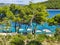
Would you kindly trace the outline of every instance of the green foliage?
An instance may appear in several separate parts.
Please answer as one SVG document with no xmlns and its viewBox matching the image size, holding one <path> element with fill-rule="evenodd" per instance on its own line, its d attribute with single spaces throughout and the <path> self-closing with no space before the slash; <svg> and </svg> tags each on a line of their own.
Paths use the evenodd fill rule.
<svg viewBox="0 0 60 45">
<path fill-rule="evenodd" d="M 20 39 L 20 36 L 17 36 L 17 35 L 13 37 L 12 38 L 12 39 L 10 43 L 12 44 L 10 45 L 24 45 L 24 42 L 21 37 Z"/>
<path fill-rule="evenodd" d="M 27 45 L 43 45 L 38 41 L 32 40 L 34 41 L 30 41 Z"/>
<path fill-rule="evenodd" d="M 54 18 L 55 21 L 59 24 L 60 24 L 60 14 L 57 14 Z"/>
<path fill-rule="evenodd" d="M 0 41 L 0 45 L 3 45 L 2 41 Z"/>
<path fill-rule="evenodd" d="M 12 42 L 11 40 L 11 45 L 24 45 L 24 44 L 23 40 L 21 40 L 18 38 L 14 39 Z"/>
<path fill-rule="evenodd" d="M 41 3 L 44 4 L 47 6 L 47 9 L 60 9 L 60 0 L 48 0 L 48 1 Z"/>
<path fill-rule="evenodd" d="M 27 34 L 27 38 L 29 39 L 33 39 L 33 35 L 31 34 Z"/>
<path fill-rule="evenodd" d="M 55 33 L 54 36 L 55 36 L 57 41 L 60 42 L 60 28 L 57 28 Z"/>
<path fill-rule="evenodd" d="M 56 35 L 55 33 L 56 37 L 58 35 L 60 35 L 60 28 L 57 28 L 56 31 Z"/>
<path fill-rule="evenodd" d="M 33 15 L 32 19 L 33 17 L 32 21 L 35 22 L 39 23 L 44 22 L 46 21 L 48 14 L 46 10 L 45 9 L 47 8 L 43 5 L 42 7 L 42 4 L 30 4 L 29 7 L 30 8 L 32 9 L 32 15 Z"/>
<path fill-rule="evenodd" d="M 54 25 L 54 20 L 55 19 L 51 18 L 50 19 L 49 18 L 47 22 L 50 24 L 48 25 Z"/>
<path fill-rule="evenodd" d="M 39 35 L 37 35 L 36 38 L 37 41 L 42 42 L 46 39 L 45 35 L 41 34 Z"/>
<path fill-rule="evenodd" d="M 57 14 L 57 15 L 49 19 L 48 19 L 47 23 L 48 21 L 49 25 L 59 25 L 60 23 L 60 14 Z"/>
<path fill-rule="evenodd" d="M 11 38 L 11 35 L 0 35 L 0 44 L 3 45 L 10 45 L 9 42 Z"/>
<path fill-rule="evenodd" d="M 40 4 L 37 5 L 37 4 L 33 4 L 33 3 L 29 5 L 26 5 L 26 6 L 19 6 L 19 5 L 11 4 L 10 6 L 3 6 L 3 7 L 0 7 L 0 15 L 3 14 L 3 16 L 2 17 L 0 17 L 1 20 L 2 20 L 2 17 L 4 18 L 5 17 L 8 18 L 9 20 L 12 20 L 16 22 L 21 22 L 21 23 L 29 23 L 32 20 L 32 22 L 37 22 L 37 23 L 40 23 L 40 22 L 45 22 L 47 18 L 48 15 L 48 13 L 47 14 L 46 7 L 43 5 L 42 4 L 40 5 Z M 3 16 L 5 16 L 3 17 Z M 33 17 L 34 17 L 34 18 Z M 33 18 L 33 19 L 32 18 Z"/>
</svg>

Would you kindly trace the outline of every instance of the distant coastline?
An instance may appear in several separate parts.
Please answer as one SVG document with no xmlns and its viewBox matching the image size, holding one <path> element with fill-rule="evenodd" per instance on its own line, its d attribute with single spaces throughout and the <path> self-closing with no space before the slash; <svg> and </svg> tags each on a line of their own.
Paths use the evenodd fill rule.
<svg viewBox="0 0 60 45">
<path fill-rule="evenodd" d="M 60 9 L 47 9 L 47 11 L 60 11 Z"/>
</svg>

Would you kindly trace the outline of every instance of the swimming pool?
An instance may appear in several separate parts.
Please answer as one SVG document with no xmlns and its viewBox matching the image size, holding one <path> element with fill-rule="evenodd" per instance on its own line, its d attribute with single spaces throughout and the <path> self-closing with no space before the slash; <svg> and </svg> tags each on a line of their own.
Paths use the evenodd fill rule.
<svg viewBox="0 0 60 45">
<path fill-rule="evenodd" d="M 54 33 L 56 28 L 59 27 L 60 27 L 60 26 L 54 26 L 56 25 L 49 26 L 48 23 L 44 23 L 43 25 L 37 24 L 37 27 L 36 24 L 37 23 L 32 23 L 32 27 L 25 24 L 21 24 L 20 26 L 21 30 L 18 31 L 21 32 L 32 32 L 30 31 L 31 30 L 27 31 L 28 28 L 32 28 L 33 31 L 35 27 L 36 26 L 36 30 L 40 30 L 41 32 L 36 31 L 38 32 L 36 32 L 37 34 L 40 33 L 41 34 L 45 32 L 42 30 L 47 29 L 51 31 L 50 33 Z M 47 11 L 49 15 L 48 17 L 50 18 L 56 15 L 56 14 L 60 14 L 60 10 L 54 10 L 50 9 L 52 10 L 48 9 Z M 15 26 L 14 28 L 15 24 L 14 22 L 11 22 L 11 26 L 9 30 L 9 31 L 14 32 L 15 32 Z M 0 28 L 3 27 L 3 30 L 4 30 L 4 27 L 2 26 L 0 24 Z M 0 30 L 0 32 L 4 32 L 4 31 Z M 49 33 L 48 31 L 47 33 Z M 18 27 L 18 24 L 17 25 Z M 23 29 L 23 30 L 22 31 L 22 29 Z"/>
</svg>

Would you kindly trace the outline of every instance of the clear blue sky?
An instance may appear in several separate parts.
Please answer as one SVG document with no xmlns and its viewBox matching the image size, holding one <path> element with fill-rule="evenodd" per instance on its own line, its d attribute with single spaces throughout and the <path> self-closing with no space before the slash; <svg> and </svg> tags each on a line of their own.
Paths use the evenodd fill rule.
<svg viewBox="0 0 60 45">
<path fill-rule="evenodd" d="M 29 1 L 31 1 L 35 3 L 40 2 L 47 1 L 45 0 L 0 0 L 0 3 L 9 3 L 20 4 L 29 4 Z"/>
</svg>

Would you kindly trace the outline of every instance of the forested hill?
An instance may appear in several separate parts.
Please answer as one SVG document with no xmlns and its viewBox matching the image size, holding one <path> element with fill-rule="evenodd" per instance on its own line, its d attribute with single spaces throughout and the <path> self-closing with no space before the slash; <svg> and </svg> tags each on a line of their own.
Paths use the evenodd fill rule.
<svg viewBox="0 0 60 45">
<path fill-rule="evenodd" d="M 60 9 L 60 0 L 49 0 L 45 2 L 42 3 L 46 5 L 48 9 Z"/>
<path fill-rule="evenodd" d="M 0 3 L 0 6 L 4 6 L 5 4 L 4 3 Z"/>
<path fill-rule="evenodd" d="M 49 0 L 41 3 L 40 1 L 41 4 L 45 4 L 48 10 L 49 9 L 60 9 L 60 0 Z M 1 6 L 7 5 L 8 4 L 0 3 L 0 7 Z M 20 3 L 20 5 L 21 5 L 21 4 Z"/>
</svg>

